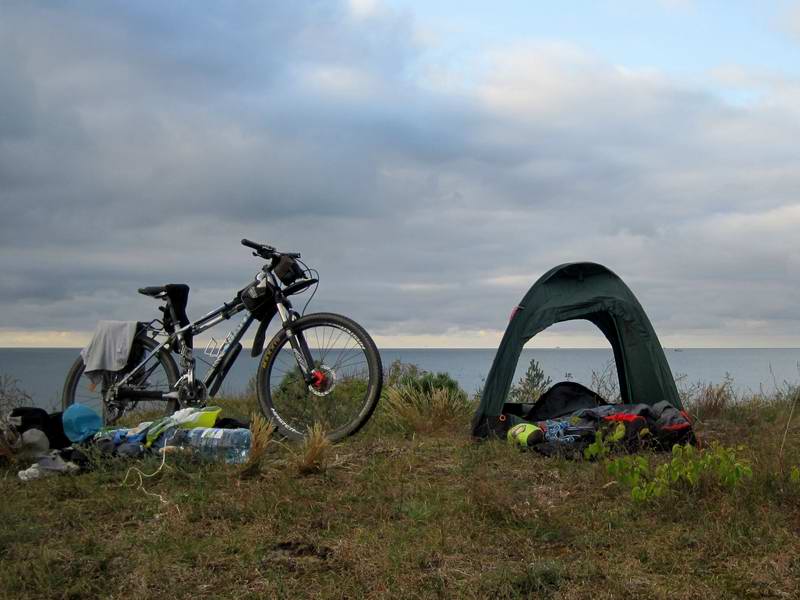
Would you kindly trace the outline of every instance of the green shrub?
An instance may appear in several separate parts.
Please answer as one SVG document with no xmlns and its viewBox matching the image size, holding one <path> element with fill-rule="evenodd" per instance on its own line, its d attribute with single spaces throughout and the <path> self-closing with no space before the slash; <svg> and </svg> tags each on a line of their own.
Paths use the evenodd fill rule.
<svg viewBox="0 0 800 600">
<path fill-rule="evenodd" d="M 461 389 L 457 381 L 452 378 L 448 373 L 439 372 L 433 373 L 425 371 L 413 364 L 403 363 L 399 360 L 395 360 L 390 366 L 385 378 L 386 388 L 395 388 L 399 387 L 410 388 L 422 394 L 431 394 L 436 390 L 446 389 L 453 394 L 466 396 L 466 392 Z"/>
<path fill-rule="evenodd" d="M 517 384 L 513 385 L 509 393 L 509 402 L 514 403 L 531 403 L 536 402 L 539 398 L 552 384 L 552 379 L 546 375 L 538 362 L 534 357 L 530 362 L 526 372 Z"/>
<path fill-rule="evenodd" d="M 395 359 L 384 372 L 384 387 L 388 388 L 395 387 L 402 385 L 410 380 L 417 380 L 425 371 L 420 369 L 416 364 L 410 363 L 403 363 L 400 359 Z"/>
<path fill-rule="evenodd" d="M 619 482 L 631 489 L 631 496 L 634 501 L 643 502 L 662 497 L 669 492 L 697 488 L 704 481 L 729 489 L 737 488 L 744 480 L 752 478 L 753 472 L 748 462 L 738 457 L 736 449 L 715 444 L 706 450 L 698 450 L 689 444 L 681 446 L 677 444 L 672 448 L 672 459 L 653 468 L 647 458 L 641 455 L 620 457 L 610 462 L 607 466 L 608 473 Z"/>
</svg>

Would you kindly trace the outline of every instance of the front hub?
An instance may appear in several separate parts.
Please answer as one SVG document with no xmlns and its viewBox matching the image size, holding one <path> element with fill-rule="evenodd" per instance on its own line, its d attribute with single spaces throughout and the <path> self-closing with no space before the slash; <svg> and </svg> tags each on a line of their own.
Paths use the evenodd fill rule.
<svg viewBox="0 0 800 600">
<path fill-rule="evenodd" d="M 309 390 L 314 394 L 318 396 L 327 396 L 333 389 L 336 382 L 336 376 L 334 371 L 325 365 L 321 365 L 310 372 L 311 382 L 308 386 Z"/>
</svg>

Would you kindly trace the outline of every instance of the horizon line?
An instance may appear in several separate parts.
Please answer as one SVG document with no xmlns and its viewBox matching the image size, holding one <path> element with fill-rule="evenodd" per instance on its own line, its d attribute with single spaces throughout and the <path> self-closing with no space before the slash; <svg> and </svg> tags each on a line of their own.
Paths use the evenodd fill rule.
<svg viewBox="0 0 800 600">
<path fill-rule="evenodd" d="M 662 346 L 662 350 L 782 350 L 800 350 L 800 346 Z M 432 346 L 415 346 L 413 347 L 378 347 L 378 351 L 417 350 L 498 350 L 496 346 L 484 347 L 464 347 L 460 346 L 454 347 Z M 0 350 L 54 350 L 58 349 L 69 350 L 81 350 L 84 346 L 0 346 Z M 552 347 L 538 347 L 522 348 L 522 350 L 611 350 L 611 347 L 583 346 L 554 346 Z M 205 354 L 201 349 L 197 348 L 195 354 Z M 243 348 L 252 348 L 252 346 L 243 345 Z"/>
</svg>

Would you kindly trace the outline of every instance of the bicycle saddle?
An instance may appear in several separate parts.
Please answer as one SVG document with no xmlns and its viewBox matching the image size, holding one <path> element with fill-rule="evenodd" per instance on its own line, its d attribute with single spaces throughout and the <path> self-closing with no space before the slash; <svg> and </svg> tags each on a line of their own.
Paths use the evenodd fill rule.
<svg viewBox="0 0 800 600">
<path fill-rule="evenodd" d="M 178 291 L 178 295 L 184 295 L 188 296 L 189 286 L 185 284 L 168 284 L 161 286 L 151 286 L 140 288 L 139 287 L 138 292 L 146 296 L 157 297 L 170 293 L 174 294 Z"/>
</svg>

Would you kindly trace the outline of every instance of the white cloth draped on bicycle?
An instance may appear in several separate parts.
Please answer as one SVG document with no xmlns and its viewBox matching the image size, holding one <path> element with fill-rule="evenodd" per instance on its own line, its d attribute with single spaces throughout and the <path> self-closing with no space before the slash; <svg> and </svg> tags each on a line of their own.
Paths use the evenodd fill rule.
<svg viewBox="0 0 800 600">
<path fill-rule="evenodd" d="M 99 321 L 92 338 L 88 345 L 80 351 L 85 367 L 85 373 L 94 384 L 100 383 L 105 372 L 113 372 L 122 370 L 127 364 L 138 325 L 137 321 Z"/>
</svg>

